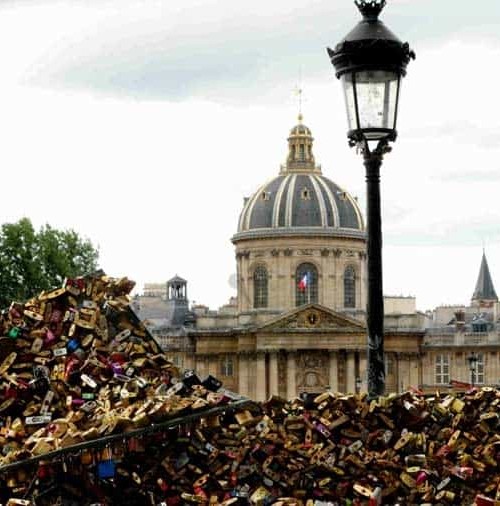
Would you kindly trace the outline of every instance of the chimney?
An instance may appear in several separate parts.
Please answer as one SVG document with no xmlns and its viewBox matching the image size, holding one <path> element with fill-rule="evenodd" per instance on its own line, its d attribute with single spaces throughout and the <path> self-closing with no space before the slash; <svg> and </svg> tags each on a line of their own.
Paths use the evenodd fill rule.
<svg viewBox="0 0 500 506">
<path fill-rule="evenodd" d="M 461 310 L 458 310 L 454 313 L 455 317 L 455 322 L 456 330 L 459 332 L 463 331 L 465 326 L 465 312 L 463 309 L 459 309 Z"/>
</svg>

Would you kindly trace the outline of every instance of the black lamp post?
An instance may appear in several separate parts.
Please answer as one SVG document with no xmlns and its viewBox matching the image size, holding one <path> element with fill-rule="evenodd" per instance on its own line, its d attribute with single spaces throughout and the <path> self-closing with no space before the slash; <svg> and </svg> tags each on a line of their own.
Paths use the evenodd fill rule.
<svg viewBox="0 0 500 506">
<path fill-rule="evenodd" d="M 367 246 L 368 280 L 367 320 L 368 340 L 368 392 L 370 399 L 384 394 L 385 386 L 383 328 L 382 251 L 381 211 L 380 204 L 380 169 L 384 154 L 390 151 L 389 142 L 397 139 L 396 123 L 402 77 L 406 74 L 406 66 L 415 55 L 407 43 L 403 43 L 377 18 L 385 4 L 385 0 L 354 0 L 363 17 L 359 24 L 333 49 L 327 49 L 337 77 L 341 79 L 343 85 L 349 126 L 348 137 L 350 146 L 357 146 L 363 154 L 366 171 L 367 193 Z M 377 142 L 375 149 L 370 149 L 369 141 Z"/>
<path fill-rule="evenodd" d="M 478 357 L 473 351 L 467 358 L 467 359 L 469 363 L 469 367 L 471 378 L 471 386 L 474 387 L 475 383 L 475 378 L 477 367 Z"/>
</svg>

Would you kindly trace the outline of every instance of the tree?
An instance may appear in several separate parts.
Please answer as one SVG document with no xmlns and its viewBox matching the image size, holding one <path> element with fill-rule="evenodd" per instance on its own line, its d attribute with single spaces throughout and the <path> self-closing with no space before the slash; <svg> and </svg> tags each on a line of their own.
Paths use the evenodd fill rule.
<svg viewBox="0 0 500 506">
<path fill-rule="evenodd" d="M 24 218 L 15 223 L 7 223 L 2 225 L 0 233 L 0 308 L 6 307 L 14 300 L 23 301 L 41 292 L 61 285 L 65 277 L 75 277 L 96 270 L 98 258 L 98 251 L 88 239 L 83 239 L 73 230 L 59 230 L 46 225 L 36 232 L 29 218 Z"/>
</svg>

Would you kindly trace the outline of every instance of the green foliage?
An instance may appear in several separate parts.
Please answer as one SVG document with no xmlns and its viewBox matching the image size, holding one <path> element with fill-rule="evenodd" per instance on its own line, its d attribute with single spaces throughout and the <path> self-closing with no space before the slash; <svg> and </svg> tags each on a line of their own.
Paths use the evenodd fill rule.
<svg viewBox="0 0 500 506">
<path fill-rule="evenodd" d="M 2 225 L 0 232 L 0 308 L 6 307 L 14 300 L 23 301 L 41 292 L 61 285 L 65 277 L 75 277 L 96 270 L 98 257 L 98 252 L 89 240 L 83 240 L 74 230 L 58 230 L 46 225 L 36 232 L 30 220 L 25 217 L 16 223 L 7 223 Z"/>
</svg>

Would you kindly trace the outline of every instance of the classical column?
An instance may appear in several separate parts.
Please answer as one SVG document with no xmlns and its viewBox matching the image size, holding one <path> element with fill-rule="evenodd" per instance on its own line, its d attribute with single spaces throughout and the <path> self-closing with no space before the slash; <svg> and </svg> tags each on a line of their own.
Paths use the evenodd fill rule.
<svg viewBox="0 0 500 506">
<path fill-rule="evenodd" d="M 296 385 L 296 353 L 293 351 L 287 351 L 287 387 L 286 391 L 287 393 L 287 399 L 290 400 L 297 396 Z"/>
<path fill-rule="evenodd" d="M 207 361 L 207 357 L 202 355 L 203 356 L 197 355 L 199 356 L 195 356 L 195 369 L 199 377 L 203 377 L 207 375 L 208 371 L 206 365 Z"/>
<path fill-rule="evenodd" d="M 329 379 L 330 392 L 337 392 L 339 388 L 338 381 L 338 356 L 336 351 L 330 351 L 329 355 L 330 355 Z"/>
<path fill-rule="evenodd" d="M 355 393 L 355 381 L 356 377 L 355 364 L 355 353 L 352 351 L 347 351 L 346 372 L 346 393 Z"/>
<path fill-rule="evenodd" d="M 238 394 L 245 396 L 249 396 L 250 392 L 249 391 L 249 360 L 248 355 L 244 354 L 240 354 L 238 357 L 239 365 L 238 370 L 239 368 L 238 383 Z"/>
<path fill-rule="evenodd" d="M 218 356 L 216 355 L 210 355 L 209 358 L 209 362 L 208 373 L 213 376 L 217 377 L 219 376 L 218 365 Z"/>
<path fill-rule="evenodd" d="M 361 352 L 360 351 L 359 364 L 359 377 L 361 381 L 361 387 L 360 391 L 362 392 L 367 391 L 367 358 L 365 353 Z"/>
<path fill-rule="evenodd" d="M 418 387 L 419 385 L 419 375 L 418 356 L 416 355 L 410 355 L 409 362 L 410 372 L 409 377 L 410 375 L 410 386 L 414 387 Z"/>
<path fill-rule="evenodd" d="M 187 369 L 196 369 L 194 358 L 194 354 L 190 353 L 185 353 L 184 356 L 184 368 Z"/>
<path fill-rule="evenodd" d="M 257 353 L 256 357 L 255 380 L 256 384 L 255 401 L 266 401 L 266 374 L 265 353 Z"/>
<path fill-rule="evenodd" d="M 399 359 L 399 364 L 398 375 L 399 381 L 398 390 L 405 391 L 409 386 L 409 375 L 408 360 L 406 354 L 400 354 Z"/>
<path fill-rule="evenodd" d="M 269 391 L 270 395 L 278 395 L 278 356 L 277 352 L 270 352 L 269 369 Z"/>
</svg>

